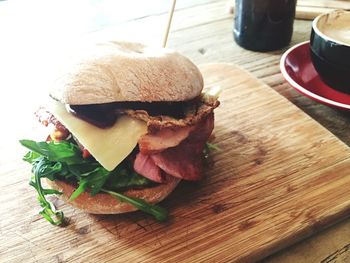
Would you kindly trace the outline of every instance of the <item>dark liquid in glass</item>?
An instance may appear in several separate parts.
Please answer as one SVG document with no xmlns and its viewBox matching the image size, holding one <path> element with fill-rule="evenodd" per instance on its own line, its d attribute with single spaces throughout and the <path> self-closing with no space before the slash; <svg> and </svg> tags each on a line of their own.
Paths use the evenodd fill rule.
<svg viewBox="0 0 350 263">
<path fill-rule="evenodd" d="M 296 0 L 236 0 L 235 5 L 234 36 L 235 41 L 244 48 L 256 51 L 269 51 L 279 49 L 288 45 L 291 39 L 293 31 L 293 25 L 295 13 Z"/>
</svg>

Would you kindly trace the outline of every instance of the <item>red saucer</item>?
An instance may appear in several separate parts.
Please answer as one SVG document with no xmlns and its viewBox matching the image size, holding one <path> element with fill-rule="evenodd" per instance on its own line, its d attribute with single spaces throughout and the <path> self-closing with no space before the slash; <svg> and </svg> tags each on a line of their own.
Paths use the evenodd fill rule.
<svg viewBox="0 0 350 263">
<path fill-rule="evenodd" d="M 332 88 L 323 82 L 314 67 L 311 60 L 310 53 L 310 46 L 309 41 L 298 44 L 286 51 L 283 55 L 280 62 L 280 67 L 282 74 L 288 83 L 299 92 L 317 101 L 329 106 L 350 110 L 350 94 L 340 92 Z"/>
</svg>

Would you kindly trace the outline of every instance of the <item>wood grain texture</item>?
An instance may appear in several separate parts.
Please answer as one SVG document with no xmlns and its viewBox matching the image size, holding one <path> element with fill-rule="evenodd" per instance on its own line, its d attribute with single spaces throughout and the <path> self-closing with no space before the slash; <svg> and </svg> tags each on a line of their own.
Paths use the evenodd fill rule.
<svg viewBox="0 0 350 263">
<path fill-rule="evenodd" d="M 350 10 L 350 3 L 349 1 L 337 0 L 298 0 L 297 3 L 296 14 L 296 18 L 301 19 L 305 19 L 312 20 L 320 14 L 330 12 L 337 9 L 341 9 Z"/>
<path fill-rule="evenodd" d="M 297 5 L 303 7 L 317 7 L 321 8 L 338 9 L 348 9 L 350 8 L 350 4 L 349 1 L 345 0 L 297 0 Z"/>
<path fill-rule="evenodd" d="M 221 97 L 221 105 L 216 112 L 215 142 L 222 149 L 214 155 L 206 172 L 206 178 L 198 183 L 182 183 L 163 205 L 168 208 L 172 216 L 168 222 L 161 224 L 138 212 L 132 214 L 112 216 L 97 216 L 84 214 L 67 206 L 56 200 L 58 207 L 64 210 L 70 219 L 70 225 L 65 228 L 53 227 L 36 215 L 37 209 L 35 194 L 27 184 L 30 176 L 29 167 L 16 158 L 1 167 L 1 180 L 0 262 L 211 262 L 225 262 L 257 260 L 301 239 L 346 216 L 350 209 L 350 176 L 350 149 L 333 135 L 285 99 L 246 72 L 232 65 L 224 64 L 212 64 L 201 66 L 206 85 L 220 85 L 224 90 Z M 2 150 L 0 158 L 7 158 Z"/>
<path fill-rule="evenodd" d="M 298 0 L 297 2 L 295 18 L 298 19 L 312 20 L 320 14 L 330 12 L 337 9 L 341 9 L 350 10 L 350 5 L 349 1 L 343 0 Z M 232 10 L 234 10 L 234 1 L 232 1 Z"/>
<path fill-rule="evenodd" d="M 2 126 L 0 148 L 1 157 L 0 162 L 0 197 L 2 212 L 0 224 L 0 239 L 3 233 L 11 237 L 8 242 L 5 237 L 1 239 L 0 249 L 2 253 L 9 249 L 5 254 L 0 254 L 0 262 L 7 261 L 16 262 L 16 258 L 27 257 L 26 262 L 61 262 L 72 261 L 79 262 L 82 257 L 74 253 L 93 250 L 97 243 L 107 242 L 117 238 L 117 233 L 135 232 L 136 227 L 126 229 L 118 228 L 120 222 L 113 217 L 86 217 L 83 222 L 78 221 L 85 216 L 72 217 L 72 222 L 77 225 L 68 229 L 69 236 L 61 241 L 50 236 L 60 231 L 48 226 L 35 215 L 38 210 L 34 192 L 28 188 L 29 167 L 20 160 L 24 151 L 17 143 L 18 139 L 34 135 L 33 129 L 35 125 L 31 118 L 40 101 L 39 96 L 47 93 L 48 86 L 39 85 L 46 75 L 45 70 L 52 67 L 52 53 L 60 54 L 62 46 L 65 42 L 70 43 L 87 32 L 100 33 L 114 39 L 129 38 L 148 43 L 153 42 L 160 45 L 170 4 L 168 1 L 155 0 L 150 3 L 140 0 L 130 0 L 121 4 L 117 1 L 101 0 L 97 1 L 77 1 L 80 3 L 72 6 L 69 1 L 58 1 L 44 5 L 42 1 L 29 1 L 16 5 L 16 1 L 0 1 L 0 30 L 2 37 L 0 52 L 1 85 L 5 99 L 0 105 L 0 114 L 2 123 L 11 125 Z M 235 44 L 232 36 L 233 16 L 227 13 L 226 5 L 229 0 L 178 0 L 169 38 L 168 45 L 189 57 L 196 63 L 223 62 L 234 63 L 247 70 L 313 118 L 345 143 L 350 146 L 350 126 L 349 113 L 324 106 L 296 92 L 284 81 L 278 66 L 281 55 L 288 47 L 272 52 L 263 53 L 247 51 Z M 345 249 L 350 241 L 350 220 L 348 219 L 324 231 L 313 230 L 318 233 L 293 246 L 289 247 L 263 261 L 268 263 L 291 262 L 320 262 L 328 258 L 333 262 L 349 262 L 344 255 L 350 255 Z M 311 21 L 295 20 L 293 37 L 289 47 L 309 39 L 311 26 Z M 91 229 L 86 226 L 87 222 L 91 222 L 93 230 L 97 228 L 104 236 L 97 241 L 90 235 Z M 322 4 L 350 2 L 342 1 L 305 0 L 307 6 L 311 1 L 317 8 Z M 131 217 L 125 216 L 118 220 L 130 220 L 143 223 L 142 217 L 137 214 Z M 59 242 L 65 252 L 60 253 L 52 242 Z M 16 205 L 20 208 L 25 207 L 20 217 L 15 219 L 11 216 L 19 215 Z M 40 234 L 47 239 L 47 244 L 42 245 Z M 18 110 L 8 113 L 16 102 Z M 110 256 L 113 252 L 113 247 L 105 249 Z M 67 215 L 78 214 L 72 210 L 67 209 Z M 69 247 L 82 246 L 70 252 Z M 152 221 L 146 219 L 146 229 L 150 229 L 147 223 Z M 215 207 L 214 211 L 220 211 L 220 207 Z M 341 256 L 331 257 L 339 252 Z M 147 242 L 146 246 L 155 246 Z M 100 228 L 107 226 L 106 231 Z M 44 228 L 40 233 L 40 227 Z"/>
</svg>

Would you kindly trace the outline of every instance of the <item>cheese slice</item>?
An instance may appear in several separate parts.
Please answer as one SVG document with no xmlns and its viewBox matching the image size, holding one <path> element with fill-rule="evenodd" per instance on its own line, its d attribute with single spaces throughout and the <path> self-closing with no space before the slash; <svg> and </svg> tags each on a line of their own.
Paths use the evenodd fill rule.
<svg viewBox="0 0 350 263">
<path fill-rule="evenodd" d="M 141 136 L 147 133 L 147 126 L 145 122 L 132 118 L 126 115 L 119 117 L 114 125 L 109 128 L 100 128 L 80 119 L 67 111 L 65 105 L 56 101 L 52 101 L 49 106 L 49 110 L 79 141 L 103 167 L 111 172 L 114 168 L 119 164 L 130 154 L 137 144 L 138 141 Z"/>
</svg>

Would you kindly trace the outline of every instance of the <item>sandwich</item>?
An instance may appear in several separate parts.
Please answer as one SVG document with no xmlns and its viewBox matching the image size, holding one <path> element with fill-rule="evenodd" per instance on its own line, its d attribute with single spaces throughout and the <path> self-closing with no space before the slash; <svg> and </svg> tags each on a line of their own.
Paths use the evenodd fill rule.
<svg viewBox="0 0 350 263">
<path fill-rule="evenodd" d="M 41 141 L 27 140 L 19 141 L 30 151 L 22 158 L 31 164 L 33 175 L 29 183 L 38 193 L 38 199 L 42 209 L 39 213 L 51 223 L 58 225 L 64 223 L 63 212 L 56 209 L 47 197 L 52 194 L 57 195 L 67 203 L 88 213 L 99 214 L 115 214 L 140 210 L 149 213 L 159 220 L 166 220 L 167 212 L 157 204 L 169 195 L 176 187 L 181 180 L 197 181 L 203 177 L 203 157 L 211 146 L 208 142 L 214 127 L 214 109 L 219 105 L 217 88 L 203 91 L 203 78 L 198 68 L 186 57 L 170 49 L 146 46 L 140 43 L 120 42 L 105 42 L 92 45 L 76 53 L 68 59 L 63 69 L 59 71 L 50 91 L 49 100 L 35 114 L 40 123 L 47 127 L 47 137 Z"/>
</svg>

